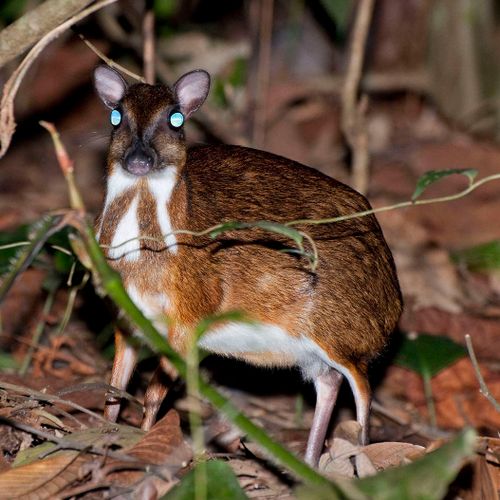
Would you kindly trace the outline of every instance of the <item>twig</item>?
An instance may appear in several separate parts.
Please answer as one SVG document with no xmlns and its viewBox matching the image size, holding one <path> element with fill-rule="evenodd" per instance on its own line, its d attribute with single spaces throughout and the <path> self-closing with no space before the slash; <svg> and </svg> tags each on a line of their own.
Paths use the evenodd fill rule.
<svg viewBox="0 0 500 500">
<path fill-rule="evenodd" d="M 69 406 L 103 422 L 107 422 L 107 420 L 102 416 L 70 400 L 63 399 L 55 395 L 51 395 L 44 392 L 37 391 L 33 389 L 5 382 L 0 380 L 0 388 L 23 394 L 44 402 L 52 404 L 58 403 Z"/>
<path fill-rule="evenodd" d="M 78 292 L 84 288 L 88 281 L 90 276 L 90 272 L 86 272 L 84 275 L 80 284 L 72 286 L 69 292 L 66 306 L 63 317 L 55 334 L 55 336 L 61 336 L 66 328 L 68 324 L 72 314 Z M 74 267 L 71 268 L 74 269 Z"/>
<path fill-rule="evenodd" d="M 0 32 L 0 68 L 25 51 L 47 33 L 91 3 L 94 0 L 47 0 L 29 11 Z"/>
<path fill-rule="evenodd" d="M 44 48 L 72 25 L 96 11 L 109 4 L 116 2 L 118 0 L 101 0 L 80 12 L 55 28 L 42 37 L 31 49 L 18 67 L 13 73 L 3 87 L 3 91 L 2 98 L 0 102 L 0 158 L 5 154 L 10 144 L 16 125 L 14 115 L 14 100 L 20 85 L 28 69 Z"/>
<path fill-rule="evenodd" d="M 146 0 L 145 11 L 143 22 L 143 64 L 145 79 L 146 83 L 155 84 L 155 17 L 153 7 L 153 2 L 150 0 Z"/>
<path fill-rule="evenodd" d="M 24 376 L 26 374 L 35 350 L 37 348 L 45 326 L 46 319 L 51 309 L 54 302 L 56 290 L 51 290 L 48 294 L 43 307 L 42 313 L 42 317 L 36 326 L 31 343 L 21 365 L 18 372 L 20 376 Z"/>
<path fill-rule="evenodd" d="M 146 80 L 141 76 L 131 71 L 125 67 L 115 62 L 113 59 L 109 58 L 101 51 L 91 42 L 85 38 L 83 34 L 78 33 L 79 38 L 102 60 L 109 66 L 123 73 L 140 82 L 145 83 Z"/>
<path fill-rule="evenodd" d="M 345 215 L 330 218 L 320 219 L 301 219 L 285 223 L 286 226 L 329 224 L 366 216 L 374 214 L 408 207 L 453 201 L 462 198 L 484 184 L 494 180 L 500 180 L 500 173 L 485 177 L 479 181 L 473 182 L 465 189 L 456 194 L 434 198 L 405 201 L 391 205 Z"/>
<path fill-rule="evenodd" d="M 137 458 L 127 454 L 110 450 L 108 447 L 102 447 L 79 443 L 66 437 L 60 438 L 55 435 L 11 419 L 0 416 L 0 422 L 5 425 L 9 425 L 23 431 L 40 437 L 48 441 L 55 443 L 55 447 L 45 452 L 44 457 L 57 451 L 64 449 L 69 449 L 89 453 L 106 456 L 119 460 L 132 463 L 137 462 L 139 467 L 144 468 L 145 465 L 143 460 L 139 462 Z M 111 429 L 117 425 L 107 422 L 108 427 Z M 99 437 L 102 439 L 102 435 Z"/>
<path fill-rule="evenodd" d="M 70 204 L 72 208 L 83 211 L 84 209 L 83 201 L 77 188 L 76 187 L 73 172 L 74 174 L 73 162 L 69 157 L 66 150 L 61 141 L 58 132 L 53 124 L 45 121 L 39 121 L 40 125 L 48 131 L 51 135 L 59 164 L 67 183 L 69 192 Z"/>
<path fill-rule="evenodd" d="M 500 404 L 493 396 L 490 392 L 488 387 L 480 370 L 479 364 L 476 357 L 475 352 L 473 348 L 471 337 L 468 333 L 465 336 L 466 345 L 468 352 L 470 358 L 478 381 L 480 386 L 480 391 L 490 402 L 494 407 L 497 412 L 500 412 Z"/>
<path fill-rule="evenodd" d="M 259 40 L 258 63 L 256 77 L 255 98 L 255 108 L 252 138 L 255 147 L 263 147 L 266 133 L 267 103 L 267 97 L 269 86 L 271 66 L 271 45 L 273 22 L 274 0 L 260 0 L 259 5 Z"/>
<path fill-rule="evenodd" d="M 362 97 L 359 103 L 357 98 L 358 90 L 361 78 L 367 38 L 370 26 L 374 4 L 374 0 L 361 0 L 358 4 L 358 10 L 354 27 L 348 68 L 342 94 L 342 129 L 346 139 L 352 151 L 353 157 L 352 169 L 353 175 L 353 185 L 360 193 L 367 193 L 369 172 L 368 134 L 365 117 L 367 102 L 366 97 Z"/>
</svg>

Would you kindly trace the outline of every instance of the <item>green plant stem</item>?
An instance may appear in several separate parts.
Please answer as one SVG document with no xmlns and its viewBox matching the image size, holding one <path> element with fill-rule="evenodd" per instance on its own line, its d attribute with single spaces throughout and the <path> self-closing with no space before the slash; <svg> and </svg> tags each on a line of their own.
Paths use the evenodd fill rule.
<svg viewBox="0 0 500 500">
<path fill-rule="evenodd" d="M 402 202 L 391 205 L 354 213 L 330 218 L 320 219 L 301 219 L 292 221 L 285 223 L 286 226 L 305 225 L 314 225 L 334 223 L 384 212 L 414 206 L 432 204 L 453 201 L 461 198 L 469 194 L 482 185 L 491 181 L 500 179 L 500 174 L 493 174 L 471 184 L 465 189 L 456 194 L 439 197 L 420 200 L 420 199 Z"/>
<path fill-rule="evenodd" d="M 426 402 L 427 407 L 429 415 L 429 420 L 430 424 L 433 428 L 437 428 L 437 421 L 435 405 L 432 388 L 431 380 L 431 376 L 427 374 L 423 374 L 422 377 L 424 387 L 424 391 Z"/>
<path fill-rule="evenodd" d="M 125 291 L 119 274 L 109 267 L 99 245 L 95 239 L 93 230 L 89 223 L 84 223 L 79 229 L 83 238 L 85 246 L 103 287 L 109 296 L 125 314 L 129 320 L 143 332 L 146 341 L 154 351 L 169 358 L 182 377 L 186 379 L 188 370 L 184 359 L 172 348 L 151 323 L 134 304 Z M 196 378 L 200 394 L 210 402 L 254 441 L 273 456 L 279 463 L 291 471 L 299 478 L 309 483 L 324 485 L 334 489 L 340 495 L 344 495 L 342 488 L 336 484 L 332 483 L 273 440 L 264 431 L 245 416 L 229 401 L 197 374 Z"/>
<path fill-rule="evenodd" d="M 42 312 L 42 318 L 38 323 L 35 329 L 31 343 L 21 365 L 18 372 L 20 376 L 24 376 L 26 374 L 35 350 L 38 345 L 45 326 L 45 318 L 49 313 L 52 307 L 55 298 L 56 290 L 51 290 L 48 294 L 45 301 Z"/>
<path fill-rule="evenodd" d="M 203 460 L 204 448 L 204 435 L 202 425 L 201 416 L 199 382 L 199 352 L 195 341 L 193 342 L 187 358 L 187 373 L 186 382 L 188 394 L 191 398 L 191 408 L 189 412 L 189 421 L 193 443 L 195 462 L 200 462 L 198 467 L 195 468 L 194 484 L 195 500 L 206 500 L 207 496 L 207 476 L 205 464 L 201 462 Z"/>
<path fill-rule="evenodd" d="M 32 234 L 30 234 L 30 240 L 28 245 L 21 249 L 7 272 L 1 277 L 0 284 L 0 302 L 2 301 L 18 276 L 26 270 L 48 239 L 63 227 L 62 216 L 51 215 L 44 217 L 32 226 Z"/>
<path fill-rule="evenodd" d="M 493 406 L 497 412 L 500 412 L 500 403 L 494 398 L 489 389 L 480 370 L 480 367 L 475 353 L 470 335 L 466 333 L 465 337 L 466 345 L 468 352 L 470 358 L 478 381 L 480 386 L 480 391 L 490 402 Z"/>
</svg>

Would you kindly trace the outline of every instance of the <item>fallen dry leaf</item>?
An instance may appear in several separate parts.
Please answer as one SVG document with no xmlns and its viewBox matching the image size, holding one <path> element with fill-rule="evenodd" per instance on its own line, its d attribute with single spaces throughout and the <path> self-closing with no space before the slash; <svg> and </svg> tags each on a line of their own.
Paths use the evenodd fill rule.
<svg viewBox="0 0 500 500">
<path fill-rule="evenodd" d="M 81 468 L 85 462 L 85 458 L 79 456 L 79 452 L 72 451 L 58 454 L 43 460 L 39 460 L 23 466 L 13 468 L 0 474 L 0 500 L 9 500 L 20 498 L 27 500 L 42 500 L 57 497 L 55 496 L 68 485 L 72 483 L 80 477 Z"/>
<path fill-rule="evenodd" d="M 149 492 L 155 487 L 158 495 L 162 495 L 173 486 L 172 476 L 177 470 L 186 467 L 192 458 L 192 450 L 184 440 L 180 425 L 179 415 L 175 410 L 171 410 L 149 430 L 139 442 L 129 449 L 124 451 L 128 456 L 135 457 L 143 467 L 129 468 L 129 463 L 113 459 L 106 463 L 106 467 L 110 472 L 106 477 L 106 482 L 111 481 L 115 487 L 121 487 L 134 485 L 134 490 L 146 488 Z M 150 472 L 146 471 L 146 465 L 153 465 Z"/>
<path fill-rule="evenodd" d="M 343 421 L 334 429 L 334 436 L 329 451 L 320 457 L 318 468 L 327 475 L 333 476 L 338 475 L 349 477 L 364 477 L 375 474 L 376 470 L 367 455 L 364 454 L 364 447 L 359 445 L 359 439 L 361 431 L 361 427 L 359 423 L 355 421 Z"/>
<path fill-rule="evenodd" d="M 495 433 L 500 428 L 500 415 L 486 398 L 479 391 L 479 385 L 471 363 L 468 358 L 463 358 L 439 373 L 431 381 L 436 409 L 438 426 L 445 429 L 461 429 L 468 425 L 478 428 L 486 428 Z M 423 414 L 427 415 L 427 410 L 422 381 L 419 375 L 400 367 L 391 366 L 383 383 L 393 394 L 409 401 Z M 500 374 L 481 364 L 481 370 L 491 394 L 500 402 Z"/>
<path fill-rule="evenodd" d="M 340 475 L 350 477 L 366 477 L 391 467 L 396 467 L 410 462 L 424 455 L 426 451 L 424 447 L 402 442 L 384 442 L 361 446 L 358 443 L 360 428 L 359 422 L 353 421 L 345 421 L 338 425 L 334 432 L 334 438 L 328 452 L 320 456 L 319 470 L 330 476 Z"/>
<path fill-rule="evenodd" d="M 478 499 L 495 500 L 499 500 L 498 489 L 498 484 L 495 478 L 496 476 L 498 479 L 499 470 L 498 466 L 493 466 L 489 464 L 483 456 L 477 456 L 474 466 L 474 476 L 472 488 L 469 499 L 473 500 Z"/>
<path fill-rule="evenodd" d="M 400 442 L 382 442 L 368 445 L 363 448 L 363 452 L 370 460 L 377 470 L 384 470 L 391 467 L 397 467 L 408 463 L 423 456 L 426 451 L 424 447 L 408 443 Z"/>
</svg>

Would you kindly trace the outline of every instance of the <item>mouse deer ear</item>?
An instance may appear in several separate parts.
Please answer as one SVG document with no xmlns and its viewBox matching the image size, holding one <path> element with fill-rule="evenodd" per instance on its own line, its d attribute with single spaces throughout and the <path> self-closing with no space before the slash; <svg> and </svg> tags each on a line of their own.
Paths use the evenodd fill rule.
<svg viewBox="0 0 500 500">
<path fill-rule="evenodd" d="M 127 84 L 121 75 L 117 71 L 106 65 L 99 65 L 94 71 L 94 85 L 98 95 L 105 105 L 110 108 L 115 108 L 124 95 L 127 88 Z"/>
<path fill-rule="evenodd" d="M 210 87 L 210 76 L 205 70 L 195 70 L 181 76 L 173 86 L 175 97 L 185 118 L 187 118 L 197 110 L 203 103 L 208 95 Z"/>
</svg>

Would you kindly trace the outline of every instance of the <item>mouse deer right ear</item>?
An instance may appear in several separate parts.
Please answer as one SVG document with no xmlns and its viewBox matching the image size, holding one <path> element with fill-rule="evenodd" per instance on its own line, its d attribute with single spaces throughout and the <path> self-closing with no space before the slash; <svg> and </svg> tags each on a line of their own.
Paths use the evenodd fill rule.
<svg viewBox="0 0 500 500">
<path fill-rule="evenodd" d="M 94 71 L 94 85 L 98 95 L 105 105 L 111 109 L 115 108 L 124 95 L 127 88 L 127 84 L 121 75 L 117 71 L 106 65 L 99 65 Z"/>
<path fill-rule="evenodd" d="M 180 108 L 186 119 L 196 111 L 204 102 L 208 95 L 210 87 L 210 76 L 205 70 L 195 70 L 181 76 L 173 86 L 175 96 Z"/>
</svg>

